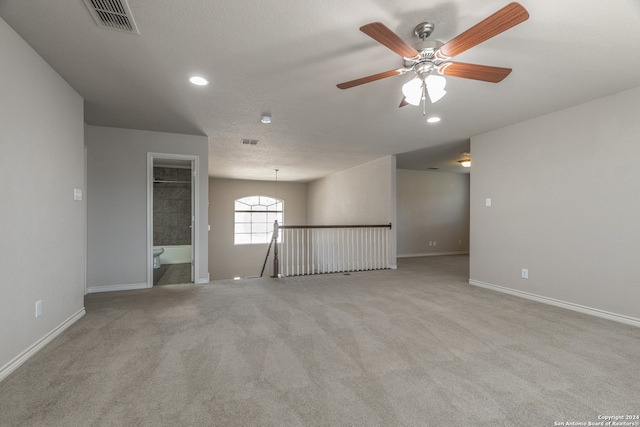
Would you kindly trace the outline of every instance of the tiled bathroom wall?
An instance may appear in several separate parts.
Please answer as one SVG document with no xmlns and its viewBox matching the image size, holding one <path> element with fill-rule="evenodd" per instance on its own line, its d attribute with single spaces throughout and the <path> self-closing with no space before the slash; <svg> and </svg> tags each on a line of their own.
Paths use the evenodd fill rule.
<svg viewBox="0 0 640 427">
<path fill-rule="evenodd" d="M 162 167 L 153 167 L 153 174 L 154 179 L 153 190 L 153 246 L 181 245 L 191 245 L 191 169 L 185 169 Z M 156 182 L 158 181 L 171 181 L 169 182 Z"/>
</svg>

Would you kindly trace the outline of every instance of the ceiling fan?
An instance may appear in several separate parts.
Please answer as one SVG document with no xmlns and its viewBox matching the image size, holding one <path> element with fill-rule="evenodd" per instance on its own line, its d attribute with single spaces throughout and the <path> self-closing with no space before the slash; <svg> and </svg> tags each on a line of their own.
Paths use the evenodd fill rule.
<svg viewBox="0 0 640 427">
<path fill-rule="evenodd" d="M 517 2 L 512 2 L 446 43 L 436 40 L 430 41 L 426 40 L 435 28 L 434 23 L 424 22 L 415 27 L 414 33 L 421 41 L 412 46 L 408 44 L 382 23 L 376 22 L 364 25 L 359 29 L 378 42 L 382 44 L 403 58 L 403 67 L 338 84 L 337 88 L 346 89 L 392 76 L 401 75 L 413 70 L 416 77 L 403 85 L 403 97 L 400 107 L 410 104 L 419 105 L 423 101 L 423 114 L 426 114 L 426 98 L 428 94 L 432 104 L 444 96 L 446 81 L 443 75 L 497 83 L 503 80 L 513 70 L 506 68 L 449 61 L 455 56 L 527 20 L 529 15 L 526 9 Z"/>
</svg>

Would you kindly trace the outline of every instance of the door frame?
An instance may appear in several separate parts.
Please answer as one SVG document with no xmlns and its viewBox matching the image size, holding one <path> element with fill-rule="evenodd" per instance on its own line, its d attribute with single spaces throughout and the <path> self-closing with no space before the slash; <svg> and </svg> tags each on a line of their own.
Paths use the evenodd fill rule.
<svg viewBox="0 0 640 427">
<path fill-rule="evenodd" d="M 191 194 L 192 213 L 191 222 L 191 232 L 192 260 L 191 273 L 192 283 L 196 283 L 199 269 L 200 242 L 199 233 L 200 216 L 199 211 L 199 156 L 195 155 L 189 155 L 153 152 L 147 152 L 147 258 L 147 288 L 153 288 L 153 173 L 154 159 L 167 159 L 186 160 L 191 161 L 191 173 L 192 177 Z"/>
</svg>

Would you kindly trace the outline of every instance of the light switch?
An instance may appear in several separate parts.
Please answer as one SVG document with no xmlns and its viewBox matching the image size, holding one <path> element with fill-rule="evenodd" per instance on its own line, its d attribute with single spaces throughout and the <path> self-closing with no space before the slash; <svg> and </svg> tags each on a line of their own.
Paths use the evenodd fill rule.
<svg viewBox="0 0 640 427">
<path fill-rule="evenodd" d="M 485 202 L 485 206 L 489 207 L 492 206 L 492 199 L 490 198 L 486 198 Z"/>
<path fill-rule="evenodd" d="M 81 189 L 75 188 L 74 189 L 74 200 L 77 201 L 82 201 L 83 196 L 82 191 Z"/>
</svg>

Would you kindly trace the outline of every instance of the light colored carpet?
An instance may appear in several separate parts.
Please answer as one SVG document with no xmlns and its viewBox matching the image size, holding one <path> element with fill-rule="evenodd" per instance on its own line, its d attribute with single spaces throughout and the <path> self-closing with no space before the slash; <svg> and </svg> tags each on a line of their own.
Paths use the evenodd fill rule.
<svg viewBox="0 0 640 427">
<path fill-rule="evenodd" d="M 5 426 L 453 426 L 552 426 L 557 422 L 597 422 L 599 416 L 640 414 L 640 329 L 468 285 L 468 256 L 399 259 L 399 270 L 280 279 L 259 279 L 213 282 L 208 285 L 166 285 L 148 290 L 88 295 L 85 316 L 0 384 L 0 425 Z"/>
</svg>

